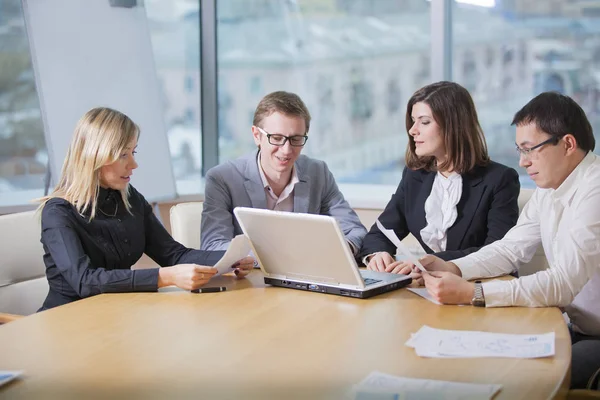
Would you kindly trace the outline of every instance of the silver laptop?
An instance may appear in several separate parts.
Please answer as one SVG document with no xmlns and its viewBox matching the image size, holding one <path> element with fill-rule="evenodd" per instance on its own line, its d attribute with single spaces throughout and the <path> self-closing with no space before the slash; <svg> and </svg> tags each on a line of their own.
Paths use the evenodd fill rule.
<svg viewBox="0 0 600 400">
<path fill-rule="evenodd" d="M 234 213 L 244 233 L 251 243 L 254 254 L 265 276 L 265 283 L 275 286 L 360 298 L 366 298 L 404 287 L 412 281 L 409 276 L 377 272 L 359 269 L 349 246 L 335 219 L 329 216 L 300 213 L 294 213 L 239 207 L 235 207 Z"/>
</svg>

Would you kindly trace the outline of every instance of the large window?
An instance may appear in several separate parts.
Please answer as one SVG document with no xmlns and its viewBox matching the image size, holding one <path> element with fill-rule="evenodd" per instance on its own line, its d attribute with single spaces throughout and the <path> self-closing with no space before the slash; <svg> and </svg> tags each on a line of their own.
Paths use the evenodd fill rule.
<svg viewBox="0 0 600 400">
<path fill-rule="evenodd" d="M 216 1 L 217 73 L 217 83 L 218 132 L 206 132 L 218 147 L 219 163 L 255 149 L 250 130 L 255 106 L 264 95 L 278 89 L 298 93 L 308 106 L 313 118 L 305 153 L 326 161 L 340 183 L 397 184 L 400 178 L 408 139 L 404 122 L 406 103 L 416 89 L 445 77 L 431 75 L 431 40 L 440 40 L 430 23 L 432 7 L 440 5 L 442 0 L 220 0 Z M 452 40 L 451 75 L 445 78 L 461 83 L 472 92 L 493 159 L 521 171 L 514 149 L 514 127 L 509 126 L 515 112 L 538 93 L 553 89 L 571 96 L 583 106 L 596 132 L 600 132 L 600 1 L 538 0 L 455 0 L 451 15 Z M 178 194 L 202 194 L 202 151 L 212 152 L 218 149 L 202 149 L 201 115 L 200 20 L 202 2 L 198 0 L 145 0 L 162 101 Z M 43 193 L 48 158 L 20 0 L 6 0 L 0 4 L 0 206 L 24 204 Z M 533 188 L 533 183 L 523 174 L 522 184 Z"/>
<path fill-rule="evenodd" d="M 200 18 L 200 0 L 146 0 L 145 2 L 160 89 L 161 94 L 174 175 L 178 194 L 199 193 L 203 191 L 201 176 L 202 162 L 200 92 L 200 38 L 199 24 Z"/>
<path fill-rule="evenodd" d="M 200 127 L 199 0 L 145 0 L 146 7 L 160 88 L 173 168 L 179 193 L 202 193 L 201 170 L 201 144 Z M 0 5 L 0 207 L 26 205 L 33 199 L 42 196 L 44 192 L 48 159 L 30 52 L 20 0 L 3 0 Z"/>
<path fill-rule="evenodd" d="M 20 0 L 3 0 L 0 4 L 0 206 L 11 206 L 29 203 L 31 199 L 42 196 L 48 158 L 44 137 L 39 105 L 35 87 L 35 82 Z"/>
<path fill-rule="evenodd" d="M 400 180 L 407 138 L 404 120 L 406 103 L 414 91 L 430 81 L 430 41 L 429 4 L 424 0 L 340 0 L 316 1 L 218 0 L 217 7 L 219 126 L 219 147 L 220 161 L 231 159 L 255 148 L 251 133 L 252 115 L 260 99 L 272 91 L 285 90 L 297 93 L 306 103 L 313 117 L 305 154 L 325 160 L 340 183 L 397 184 Z"/>
<path fill-rule="evenodd" d="M 575 1 L 563 0 L 543 1 L 531 0 L 498 1 L 471 1 L 485 6 L 455 3 L 452 14 L 453 40 L 453 80 L 466 86 L 473 94 L 492 159 L 517 169 L 522 176 L 521 182 L 524 187 L 534 187 L 534 184 L 518 165 L 519 161 L 514 149 L 515 128 L 510 126 L 514 114 L 537 94 L 546 91 L 557 91 L 572 97 L 584 108 L 597 136 L 600 132 L 600 15 L 600 1 Z"/>
</svg>

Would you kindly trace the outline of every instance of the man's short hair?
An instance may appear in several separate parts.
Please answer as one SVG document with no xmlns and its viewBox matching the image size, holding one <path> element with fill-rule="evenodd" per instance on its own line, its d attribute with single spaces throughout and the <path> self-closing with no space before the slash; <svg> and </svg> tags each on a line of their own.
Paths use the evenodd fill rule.
<svg viewBox="0 0 600 400">
<path fill-rule="evenodd" d="M 511 124 L 518 126 L 534 123 L 540 130 L 558 139 L 568 134 L 575 136 L 578 147 L 587 152 L 595 150 L 595 140 L 591 125 L 583 109 L 570 97 L 556 92 L 544 92 L 535 97 L 520 110 L 515 115 Z"/>
<path fill-rule="evenodd" d="M 304 119 L 307 133 L 309 130 L 311 118 L 310 114 L 305 104 L 298 95 L 289 92 L 281 91 L 277 91 L 269 94 L 262 98 L 257 107 L 254 114 L 253 123 L 254 126 L 260 126 L 262 129 L 261 123 L 263 119 L 276 112 L 282 113 L 287 116 L 300 117 Z"/>
</svg>

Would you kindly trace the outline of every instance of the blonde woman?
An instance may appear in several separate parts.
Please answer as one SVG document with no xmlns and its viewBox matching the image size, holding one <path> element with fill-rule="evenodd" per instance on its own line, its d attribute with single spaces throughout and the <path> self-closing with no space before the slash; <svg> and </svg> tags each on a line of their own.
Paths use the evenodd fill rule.
<svg viewBox="0 0 600 400">
<path fill-rule="evenodd" d="M 128 183 L 138 165 L 135 160 L 137 142 L 140 134 L 138 126 L 123 113 L 107 108 L 94 108 L 86 113 L 79 121 L 65 159 L 59 183 L 51 195 L 41 199 L 42 239 L 47 278 L 50 286 L 48 295 L 40 311 L 58 306 L 100 293 L 115 292 L 155 291 L 160 287 L 174 285 L 187 290 L 199 288 L 208 282 L 215 273 L 215 269 L 210 266 L 220 259 L 224 252 L 194 250 L 185 247 L 174 240 L 153 214 L 151 207 L 142 195 Z M 164 268 L 131 270 L 131 266 L 141 257 L 144 252 Z M 244 277 L 252 268 L 254 259 L 247 257 L 234 264 L 232 269 L 238 277 Z"/>
</svg>

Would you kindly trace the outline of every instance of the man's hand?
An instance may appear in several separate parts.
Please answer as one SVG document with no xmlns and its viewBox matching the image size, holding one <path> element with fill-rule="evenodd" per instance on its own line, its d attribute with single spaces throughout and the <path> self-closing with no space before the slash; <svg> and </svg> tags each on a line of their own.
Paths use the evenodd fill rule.
<svg viewBox="0 0 600 400">
<path fill-rule="evenodd" d="M 450 272 L 444 271 L 434 271 L 422 274 L 426 288 L 434 299 L 443 304 L 471 304 L 471 301 L 474 295 L 474 284 Z"/>
<path fill-rule="evenodd" d="M 426 255 L 419 260 L 423 266 L 427 271 L 443 271 L 450 272 L 460 277 L 462 274 L 460 270 L 454 263 L 445 261 L 436 256 L 432 255 Z"/>
</svg>

